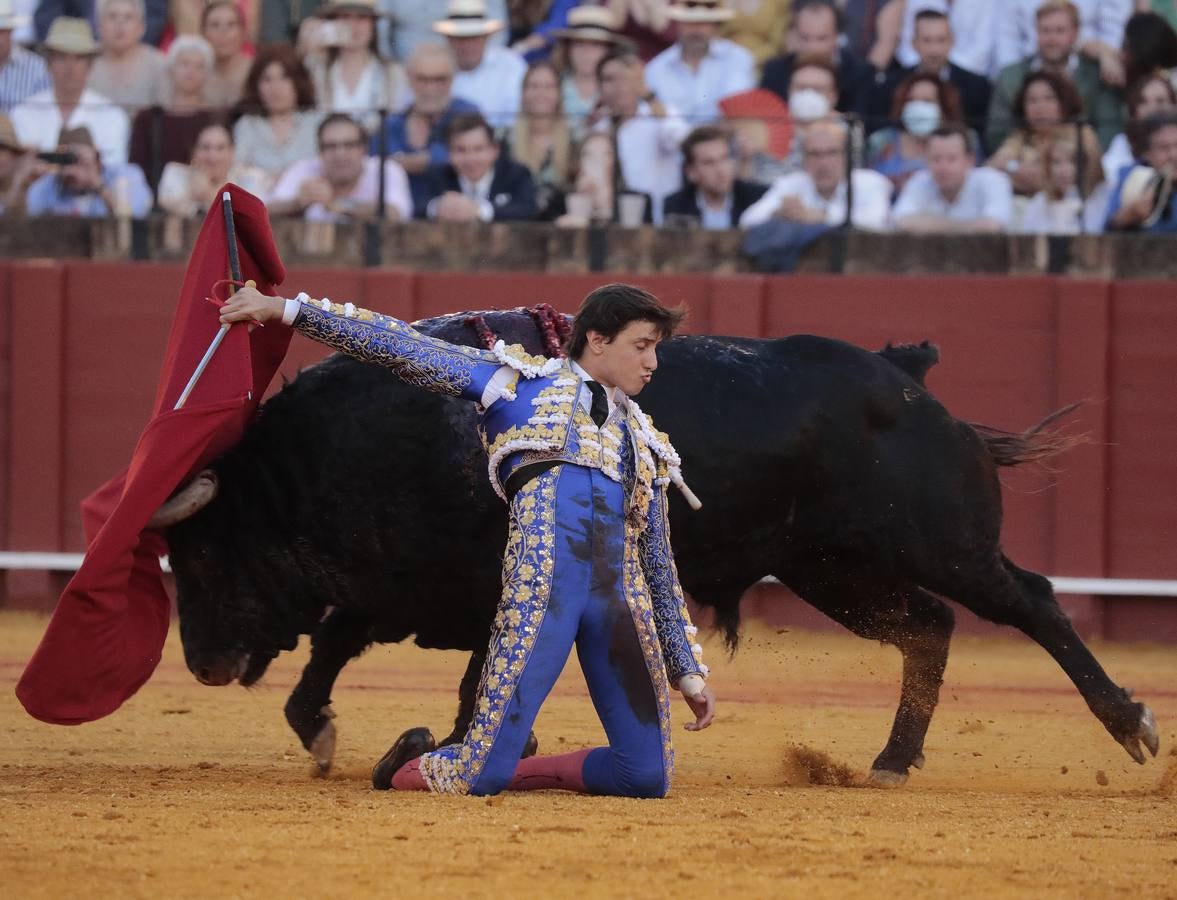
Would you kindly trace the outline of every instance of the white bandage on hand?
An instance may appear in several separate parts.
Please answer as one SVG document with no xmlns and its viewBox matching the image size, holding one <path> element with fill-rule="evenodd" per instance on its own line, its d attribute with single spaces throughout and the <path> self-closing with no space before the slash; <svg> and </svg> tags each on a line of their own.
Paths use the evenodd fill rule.
<svg viewBox="0 0 1177 900">
<path fill-rule="evenodd" d="M 692 699 L 696 699 L 701 696 L 705 686 L 705 679 L 699 674 L 694 673 L 682 676 L 678 682 L 678 688 L 685 697 Z"/>
</svg>

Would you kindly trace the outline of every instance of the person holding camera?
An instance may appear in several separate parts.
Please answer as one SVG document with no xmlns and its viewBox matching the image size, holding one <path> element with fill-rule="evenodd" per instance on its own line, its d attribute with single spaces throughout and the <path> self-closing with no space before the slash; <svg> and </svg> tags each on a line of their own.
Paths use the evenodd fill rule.
<svg viewBox="0 0 1177 900">
<path fill-rule="evenodd" d="M 39 178 L 29 187 L 26 200 L 27 213 L 31 216 L 50 215 L 95 218 L 145 218 L 152 207 L 152 195 L 142 171 L 138 166 L 122 163 L 104 165 L 88 128 L 64 129 L 60 134 L 57 151 L 38 153 L 38 158 L 53 168 Z"/>
<path fill-rule="evenodd" d="M 398 111 L 411 102 L 412 96 L 404 70 L 398 63 L 384 59 L 377 53 L 376 23 L 378 15 L 374 0 L 330 0 L 306 25 L 305 31 L 315 47 L 305 59 L 312 77 L 320 109 L 325 112 L 350 114 L 358 119 L 371 132 L 379 125 L 379 110 Z"/>
</svg>

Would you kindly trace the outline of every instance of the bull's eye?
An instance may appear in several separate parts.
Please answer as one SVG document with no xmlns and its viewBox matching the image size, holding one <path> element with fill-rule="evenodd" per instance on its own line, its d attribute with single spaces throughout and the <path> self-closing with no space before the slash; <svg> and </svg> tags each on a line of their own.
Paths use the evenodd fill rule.
<svg viewBox="0 0 1177 900">
<path fill-rule="evenodd" d="M 201 562 L 206 561 L 208 557 L 208 549 L 202 546 L 197 548 L 194 554 L 195 561 Z"/>
</svg>

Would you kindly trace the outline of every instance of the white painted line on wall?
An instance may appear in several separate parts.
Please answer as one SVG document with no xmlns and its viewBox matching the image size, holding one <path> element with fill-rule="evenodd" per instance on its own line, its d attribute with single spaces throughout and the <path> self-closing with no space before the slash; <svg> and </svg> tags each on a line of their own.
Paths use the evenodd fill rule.
<svg viewBox="0 0 1177 900">
<path fill-rule="evenodd" d="M 1115 596 L 1144 596 L 1177 597 L 1177 580 L 1129 579 L 1118 579 L 1054 576 L 1050 578 L 1056 592 L 1064 594 Z M 0 551 L 0 570 L 25 570 L 76 571 L 82 563 L 83 553 L 70 553 Z M 164 571 L 171 571 L 166 556 L 161 561 Z M 780 583 L 771 576 L 762 580 L 769 583 Z"/>
<path fill-rule="evenodd" d="M 33 570 L 74 572 L 79 568 L 85 554 L 74 553 L 0 551 L 0 570 Z M 161 558 L 162 570 L 170 572 L 170 566 L 166 556 Z"/>
</svg>

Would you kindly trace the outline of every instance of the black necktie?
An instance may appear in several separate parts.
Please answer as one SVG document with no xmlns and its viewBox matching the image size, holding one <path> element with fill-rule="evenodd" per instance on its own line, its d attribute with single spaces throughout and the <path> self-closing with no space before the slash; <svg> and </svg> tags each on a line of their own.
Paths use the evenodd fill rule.
<svg viewBox="0 0 1177 900">
<path fill-rule="evenodd" d="M 604 387 L 598 382 L 590 380 L 585 382 L 592 394 L 590 413 L 591 417 L 598 428 L 602 426 L 608 417 L 608 404 Z"/>
</svg>

